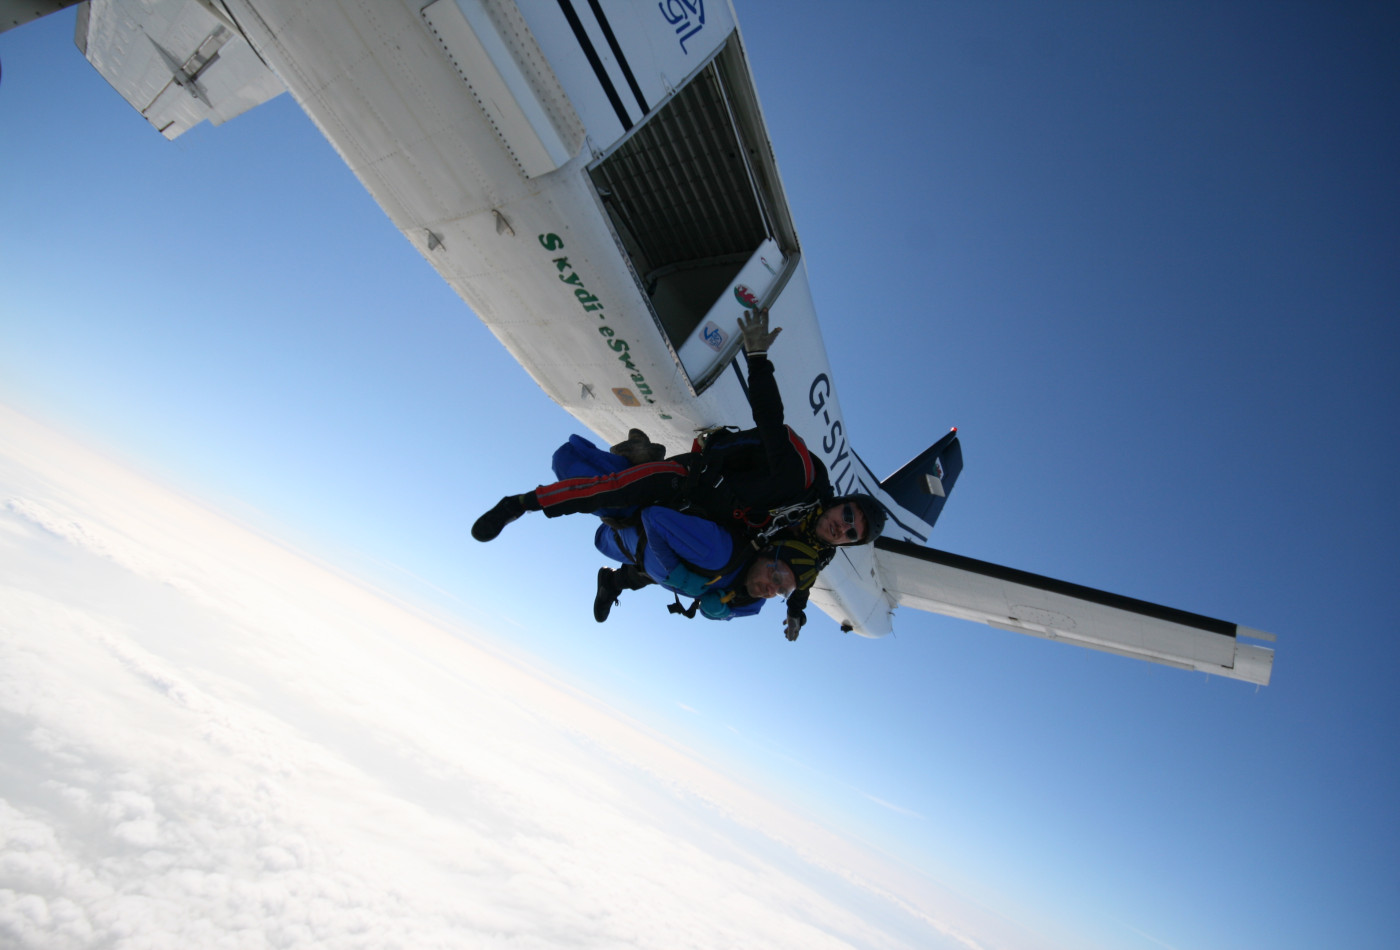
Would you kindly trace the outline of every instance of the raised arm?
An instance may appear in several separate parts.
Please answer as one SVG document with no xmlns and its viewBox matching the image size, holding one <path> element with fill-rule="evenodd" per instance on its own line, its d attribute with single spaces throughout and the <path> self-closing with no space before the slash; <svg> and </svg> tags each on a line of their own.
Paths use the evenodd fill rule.
<svg viewBox="0 0 1400 950">
<path fill-rule="evenodd" d="M 787 436 L 784 426 L 784 409 L 774 375 L 773 365 L 765 354 L 781 331 L 781 327 L 769 331 L 768 310 L 745 311 L 738 322 L 748 369 L 748 397 L 755 425 L 770 450 L 786 441 Z"/>
</svg>

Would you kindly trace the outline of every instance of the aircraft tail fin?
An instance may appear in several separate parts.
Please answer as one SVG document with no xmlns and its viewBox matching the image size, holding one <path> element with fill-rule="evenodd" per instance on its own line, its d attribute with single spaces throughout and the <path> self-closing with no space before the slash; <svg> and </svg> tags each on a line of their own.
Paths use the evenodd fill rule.
<svg viewBox="0 0 1400 950">
<path fill-rule="evenodd" d="M 898 504 L 932 526 L 939 515 L 963 467 L 963 459 L 956 427 L 905 465 L 881 482 L 881 488 Z"/>
</svg>

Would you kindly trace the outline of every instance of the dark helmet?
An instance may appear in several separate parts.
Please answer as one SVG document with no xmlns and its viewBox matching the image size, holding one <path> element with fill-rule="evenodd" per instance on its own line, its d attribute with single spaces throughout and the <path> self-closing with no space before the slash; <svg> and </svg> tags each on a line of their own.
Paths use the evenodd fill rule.
<svg viewBox="0 0 1400 950">
<path fill-rule="evenodd" d="M 834 498 L 826 504 L 823 510 L 835 508 L 847 503 L 854 504 L 859 507 L 866 519 L 867 530 L 863 539 L 856 544 L 869 543 L 881 534 L 887 519 L 887 512 L 881 503 L 871 495 L 863 493 L 855 493 Z"/>
</svg>

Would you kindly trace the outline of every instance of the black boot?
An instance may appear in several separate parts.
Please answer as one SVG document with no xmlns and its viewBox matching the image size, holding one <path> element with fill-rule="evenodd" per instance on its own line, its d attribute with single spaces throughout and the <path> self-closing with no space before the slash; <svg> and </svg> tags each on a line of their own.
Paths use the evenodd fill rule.
<svg viewBox="0 0 1400 950">
<path fill-rule="evenodd" d="M 615 572 L 614 582 L 624 590 L 638 590 L 655 582 L 633 564 L 627 563 Z"/>
<path fill-rule="evenodd" d="M 593 606 L 593 614 L 596 622 L 602 623 L 607 620 L 612 606 L 617 603 L 621 593 L 625 589 L 619 582 L 618 575 L 622 572 L 603 567 L 598 570 L 597 581 L 597 589 Z"/>
<path fill-rule="evenodd" d="M 518 496 L 512 495 L 505 497 L 492 508 L 478 518 L 472 527 L 471 534 L 477 540 L 483 542 L 491 541 L 498 536 L 505 526 L 523 515 L 526 510 Z"/>
</svg>

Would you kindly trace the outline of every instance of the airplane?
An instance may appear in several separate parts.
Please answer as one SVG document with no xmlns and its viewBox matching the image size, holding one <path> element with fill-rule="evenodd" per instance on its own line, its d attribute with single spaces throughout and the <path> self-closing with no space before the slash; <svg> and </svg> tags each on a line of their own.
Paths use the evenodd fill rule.
<svg viewBox="0 0 1400 950">
<path fill-rule="evenodd" d="M 78 4 L 74 42 L 111 85 L 167 140 L 206 120 L 216 125 L 289 91 L 397 227 L 552 399 L 608 444 L 636 426 L 664 445 L 689 445 L 696 431 L 749 418 L 734 315 L 741 309 L 766 308 L 785 331 L 776 371 L 789 423 L 825 463 L 837 494 L 866 491 L 890 512 L 884 533 L 873 545 L 843 547 L 819 577 L 810 599 L 845 630 L 868 638 L 888 635 L 898 606 L 940 613 L 1006 630 L 1262 685 L 1271 678 L 1274 637 L 1262 631 L 930 548 L 926 543 L 964 464 L 955 428 L 894 473 L 878 479 L 853 449 L 820 332 L 806 268 L 733 8 L 726 0 L 91 0 Z M 0 31 L 73 4 L 68 0 L 0 4 Z"/>
</svg>

